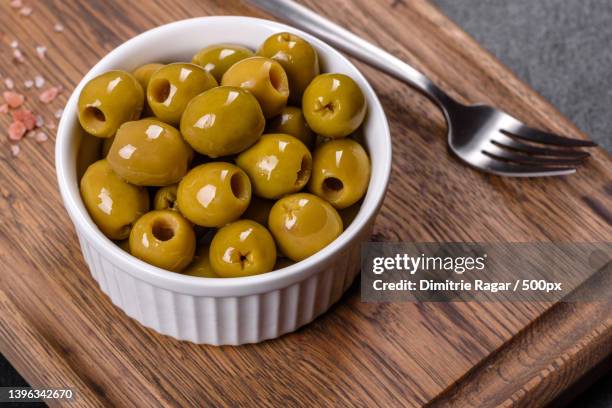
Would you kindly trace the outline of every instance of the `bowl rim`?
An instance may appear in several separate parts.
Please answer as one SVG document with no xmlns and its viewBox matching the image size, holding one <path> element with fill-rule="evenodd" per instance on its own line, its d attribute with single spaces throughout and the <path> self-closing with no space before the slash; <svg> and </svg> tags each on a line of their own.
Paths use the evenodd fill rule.
<svg viewBox="0 0 612 408">
<path fill-rule="evenodd" d="M 94 243 L 100 250 L 112 257 L 114 264 L 120 264 L 123 270 L 136 278 L 150 283 L 156 286 L 193 294 L 218 297 L 247 295 L 284 287 L 307 278 L 316 273 L 338 253 L 352 243 L 376 216 L 382 204 L 390 178 L 392 150 L 390 130 L 385 113 L 377 96 L 370 84 L 357 67 L 336 49 L 314 36 L 288 25 L 269 20 L 243 16 L 204 16 L 176 21 L 153 28 L 134 36 L 112 50 L 96 63 L 81 80 L 75 88 L 66 105 L 58 127 L 55 152 L 57 178 L 64 205 L 74 225 L 80 240 L 83 233 L 88 244 Z M 218 23 L 264 25 L 279 31 L 288 31 L 303 37 L 319 50 L 323 49 L 334 59 L 339 59 L 353 69 L 360 80 L 365 86 L 364 93 L 369 103 L 368 116 L 374 112 L 381 117 L 382 126 L 378 136 L 383 147 L 379 164 L 383 167 L 379 178 L 374 182 L 372 177 L 362 205 L 355 219 L 341 235 L 320 251 L 304 260 L 271 273 L 235 278 L 208 278 L 192 276 L 172 272 L 156 267 L 138 259 L 122 250 L 96 227 L 85 209 L 77 189 L 75 194 L 68 185 L 69 181 L 70 167 L 76 165 L 69 155 L 72 138 L 71 131 L 73 117 L 68 117 L 76 114 L 76 106 L 81 88 L 92 77 L 99 74 L 100 66 L 104 65 L 116 55 L 146 40 L 150 35 L 165 31 L 171 31 L 179 26 Z"/>
</svg>

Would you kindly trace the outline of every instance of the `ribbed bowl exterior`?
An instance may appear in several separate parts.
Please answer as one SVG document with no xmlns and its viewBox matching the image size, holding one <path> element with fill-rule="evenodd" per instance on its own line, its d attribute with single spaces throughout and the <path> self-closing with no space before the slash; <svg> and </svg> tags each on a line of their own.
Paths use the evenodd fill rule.
<svg viewBox="0 0 612 408">
<path fill-rule="evenodd" d="M 92 275 L 103 292 L 111 299 L 112 303 L 141 324 L 163 334 L 181 340 L 214 345 L 237 345 L 257 342 L 278 337 L 311 322 L 338 301 L 354 280 L 360 269 L 360 242 L 368 237 L 372 227 L 368 226 L 361 238 L 355 240 L 314 274 L 303 280 L 281 289 L 247 296 L 225 297 L 196 296 L 177 292 L 159 287 L 135 277 L 114 263 L 112 259 L 96 249 L 94 244 L 87 241 L 82 233 L 78 234 L 83 255 Z"/>
</svg>

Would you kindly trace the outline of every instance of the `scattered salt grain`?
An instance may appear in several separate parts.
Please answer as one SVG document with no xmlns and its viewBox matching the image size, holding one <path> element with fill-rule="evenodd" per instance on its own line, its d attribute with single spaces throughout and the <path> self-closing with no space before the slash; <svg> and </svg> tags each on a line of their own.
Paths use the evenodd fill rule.
<svg viewBox="0 0 612 408">
<path fill-rule="evenodd" d="M 22 7 L 19 12 L 21 15 L 26 17 L 31 15 L 32 13 L 32 8 L 27 6 L 26 7 Z"/>
<path fill-rule="evenodd" d="M 47 130 L 48 129 L 51 130 L 55 130 L 56 128 L 56 127 L 55 123 L 52 122 L 46 125 Z"/>
<path fill-rule="evenodd" d="M 17 49 L 19 46 L 19 44 L 17 40 L 13 40 L 10 44 L 10 47 L 14 49 Z"/>
<path fill-rule="evenodd" d="M 21 0 L 12 0 L 10 3 L 10 7 L 13 8 L 18 9 L 16 8 L 21 8 L 22 6 L 23 5 Z"/>
<path fill-rule="evenodd" d="M 63 113 L 63 109 L 59 109 L 54 112 L 54 117 L 58 119 L 61 118 L 61 117 Z"/>
<path fill-rule="evenodd" d="M 38 46 L 35 48 L 38 58 L 43 59 L 46 57 L 47 47 L 45 46 Z"/>
<path fill-rule="evenodd" d="M 12 79 L 10 78 L 5 78 L 4 83 L 7 89 L 12 90 L 14 87 L 14 83 Z"/>
<path fill-rule="evenodd" d="M 15 109 L 19 107 L 24 103 L 25 97 L 22 95 L 18 93 L 11 91 L 4 91 L 3 93 L 3 97 L 9 107 Z"/>
<path fill-rule="evenodd" d="M 5 103 L 5 104 L 0 105 L 0 113 L 4 113 L 2 114 L 8 113 L 8 104 Z"/>
<path fill-rule="evenodd" d="M 48 135 L 41 131 L 36 133 L 35 140 L 39 143 L 43 143 L 48 140 Z"/>
<path fill-rule="evenodd" d="M 17 141 L 21 140 L 25 134 L 27 130 L 27 129 L 24 123 L 19 121 L 14 121 L 9 127 L 8 131 L 10 140 Z"/>
<path fill-rule="evenodd" d="M 61 90 L 61 88 L 54 86 L 47 89 L 40 94 L 39 99 L 43 103 L 47 104 L 53 101 L 57 96 Z"/>
<path fill-rule="evenodd" d="M 36 75 L 36 76 L 34 79 L 34 83 L 37 89 L 38 87 L 39 89 L 43 87 L 45 83 L 45 79 L 40 75 Z"/>
<path fill-rule="evenodd" d="M 53 28 L 55 32 L 63 32 L 64 30 L 64 26 L 60 23 L 56 23 Z"/>
<path fill-rule="evenodd" d="M 22 53 L 19 49 L 14 49 L 13 54 L 14 59 L 18 62 L 22 63 L 25 61 L 24 57 Z"/>
<path fill-rule="evenodd" d="M 20 122 L 24 124 L 27 130 L 33 130 L 36 126 L 36 116 L 30 110 L 24 109 L 15 110 L 11 113 L 14 122 Z"/>
<path fill-rule="evenodd" d="M 24 87 L 27 89 L 31 89 L 34 85 L 34 81 L 30 80 L 26 80 L 25 82 L 24 80 Z"/>
<path fill-rule="evenodd" d="M 36 123 L 35 121 L 36 127 L 40 128 L 40 127 L 44 126 L 44 120 L 43 116 L 39 115 L 37 115 L 36 118 Z"/>
<path fill-rule="evenodd" d="M 15 157 L 20 153 L 20 149 L 19 145 L 15 144 L 14 144 L 10 146 L 11 153 L 13 157 Z"/>
</svg>

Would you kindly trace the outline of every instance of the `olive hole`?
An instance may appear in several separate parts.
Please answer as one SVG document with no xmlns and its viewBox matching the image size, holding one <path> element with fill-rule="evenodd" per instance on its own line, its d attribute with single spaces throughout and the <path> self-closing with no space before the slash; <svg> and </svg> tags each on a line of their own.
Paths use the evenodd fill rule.
<svg viewBox="0 0 612 408">
<path fill-rule="evenodd" d="M 243 269 L 250 263 L 251 259 L 250 252 L 248 252 L 244 254 L 240 253 L 239 256 L 239 260 L 241 269 Z"/>
<path fill-rule="evenodd" d="M 288 42 L 292 40 L 292 38 L 291 34 L 287 33 L 283 33 L 280 35 L 280 39 L 285 42 Z"/>
<path fill-rule="evenodd" d="M 151 90 L 153 99 L 157 102 L 162 103 L 167 99 L 170 93 L 170 82 L 165 79 L 160 79 L 154 82 Z"/>
<path fill-rule="evenodd" d="M 334 114 L 335 110 L 335 106 L 333 102 L 328 102 L 330 103 L 324 104 L 318 103 L 315 109 L 315 111 L 319 112 L 322 116 L 330 116 Z"/>
<path fill-rule="evenodd" d="M 247 189 L 246 182 L 242 174 L 237 172 L 233 174 L 230 180 L 230 185 L 232 193 L 235 197 L 241 200 L 248 199 L 248 194 Z"/>
<path fill-rule="evenodd" d="M 269 71 L 269 79 L 272 86 L 276 90 L 281 93 L 285 93 L 287 90 L 286 86 L 283 80 L 284 79 L 282 69 L 275 66 L 272 66 Z"/>
<path fill-rule="evenodd" d="M 162 197 L 161 209 L 165 210 L 168 209 L 177 209 L 177 199 L 175 195 L 170 193 L 168 193 L 168 194 Z"/>
<path fill-rule="evenodd" d="M 338 199 L 343 189 L 343 182 L 339 179 L 335 177 L 329 177 L 323 180 L 323 193 L 326 197 L 332 201 Z"/>
<path fill-rule="evenodd" d="M 87 106 L 83 111 L 82 116 L 84 123 L 84 125 L 93 131 L 102 131 L 106 126 L 106 119 L 105 115 L 103 111 L 97 107 L 91 106 Z"/>
<path fill-rule="evenodd" d="M 96 107 L 90 106 L 85 109 L 85 114 L 88 119 L 93 121 L 104 122 L 106 121 L 105 115 L 102 110 Z"/>
<path fill-rule="evenodd" d="M 302 159 L 299 171 L 298 170 L 295 185 L 300 186 L 305 185 L 310 177 L 311 169 L 312 165 L 310 157 L 305 155 Z"/>
<path fill-rule="evenodd" d="M 161 219 L 156 219 L 153 225 L 152 230 L 153 235 L 157 240 L 162 241 L 167 241 L 173 238 L 175 234 L 175 229 L 173 224 L 167 220 L 160 218 Z"/>
</svg>

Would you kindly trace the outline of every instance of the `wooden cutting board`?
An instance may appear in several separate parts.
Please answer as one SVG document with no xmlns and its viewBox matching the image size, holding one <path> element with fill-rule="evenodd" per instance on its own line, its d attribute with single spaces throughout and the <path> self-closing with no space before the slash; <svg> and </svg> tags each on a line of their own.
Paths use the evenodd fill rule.
<svg viewBox="0 0 612 408">
<path fill-rule="evenodd" d="M 362 304 L 356 286 L 331 311 L 297 332 L 262 344 L 234 347 L 200 346 L 163 337 L 130 320 L 103 295 L 88 272 L 56 187 L 52 140 L 41 144 L 24 139 L 19 156 L 12 157 L 6 134 L 8 115 L 0 115 L 0 211 L 0 350 L 34 387 L 73 387 L 81 405 L 197 406 L 214 405 L 285 405 L 444 406 L 539 406 L 554 398 L 612 352 L 612 307 L 606 302 L 566 304 L 476 303 Z M 375 240 L 406 241 L 611 241 L 612 160 L 603 150 L 594 150 L 592 160 L 574 176 L 548 179 L 505 179 L 474 172 L 447 154 L 444 122 L 439 110 L 413 90 L 364 65 L 359 65 L 378 93 L 389 117 L 394 141 L 393 173 L 387 197 L 375 228 Z M 32 2 L 33 14 L 23 17 L 5 1 L 0 3 L 0 26 L 5 31 L 0 48 L 0 72 L 28 96 L 27 106 L 44 114 L 48 123 L 54 120 L 52 112 L 61 106 L 84 73 L 108 51 L 139 32 L 178 19 L 215 14 L 267 16 L 239 1 L 58 1 Z M 307 1 L 310 7 L 410 62 L 463 102 L 491 102 L 533 125 L 581 139 L 585 137 L 563 116 L 507 70 L 431 4 L 421 0 L 344 0 L 329 2 Z M 36 89 L 25 91 L 22 82 L 41 72 L 49 84 L 62 84 L 66 90 L 51 106 L 38 103 Z M 16 38 L 27 62 L 15 65 L 9 45 Z M 35 57 L 34 46 L 47 45 L 46 60 Z M 65 25 L 64 33 L 55 33 L 52 26 L 59 21 Z"/>
</svg>

